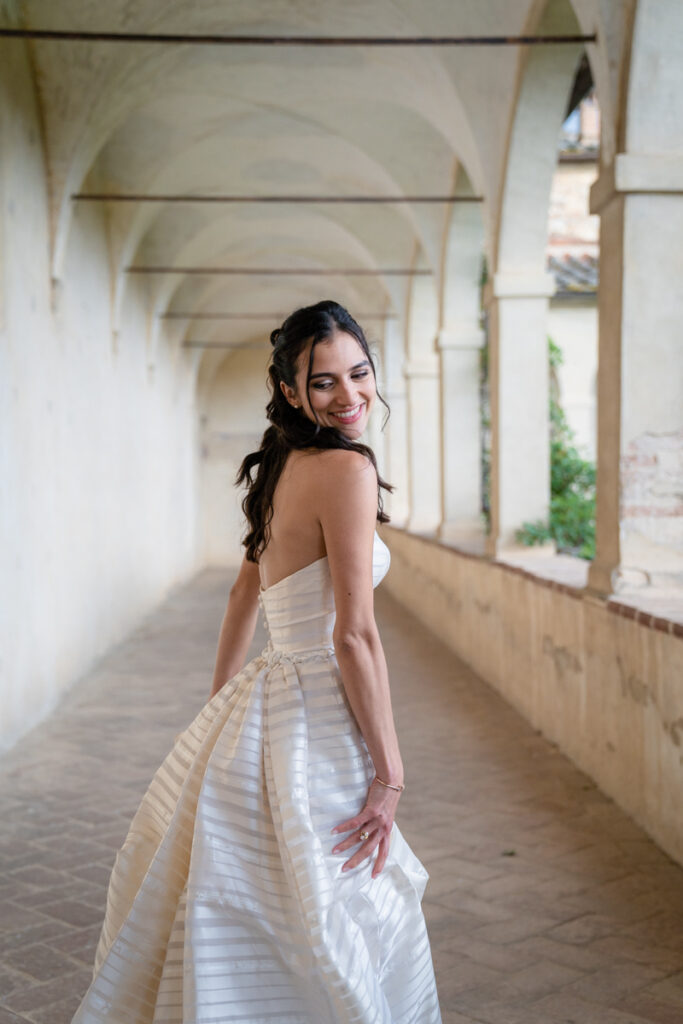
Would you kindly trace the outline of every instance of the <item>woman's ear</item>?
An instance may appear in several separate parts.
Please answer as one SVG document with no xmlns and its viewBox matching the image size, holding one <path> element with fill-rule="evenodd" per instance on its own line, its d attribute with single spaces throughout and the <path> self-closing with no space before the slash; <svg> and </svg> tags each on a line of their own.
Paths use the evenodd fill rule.
<svg viewBox="0 0 683 1024">
<path fill-rule="evenodd" d="M 296 397 L 296 393 L 293 388 L 292 388 L 284 382 L 280 380 L 280 387 L 282 392 L 289 404 L 296 408 L 300 408 L 300 403 Z"/>
</svg>

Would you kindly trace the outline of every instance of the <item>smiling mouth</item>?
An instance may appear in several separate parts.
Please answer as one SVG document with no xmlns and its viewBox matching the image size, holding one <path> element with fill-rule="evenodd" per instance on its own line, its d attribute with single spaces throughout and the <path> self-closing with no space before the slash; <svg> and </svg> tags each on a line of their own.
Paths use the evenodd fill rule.
<svg viewBox="0 0 683 1024">
<path fill-rule="evenodd" d="M 330 415 L 337 419 L 340 423 L 347 424 L 356 422 L 361 416 L 365 406 L 364 402 L 357 405 L 351 409 L 343 412 L 331 412 Z"/>
</svg>

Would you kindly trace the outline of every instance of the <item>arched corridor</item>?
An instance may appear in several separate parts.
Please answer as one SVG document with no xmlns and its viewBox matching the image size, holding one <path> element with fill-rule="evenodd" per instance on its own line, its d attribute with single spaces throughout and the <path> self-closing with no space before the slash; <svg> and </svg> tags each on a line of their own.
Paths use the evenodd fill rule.
<svg viewBox="0 0 683 1024">
<path fill-rule="evenodd" d="M 234 474 L 264 433 L 270 332 L 294 309 L 329 297 L 346 305 L 366 331 L 391 417 L 377 401 L 366 433 L 383 477 L 394 485 L 382 534 L 393 560 L 378 600 L 410 778 L 400 822 L 433 876 L 426 896 L 447 1020 L 485 1024 L 672 1024 L 682 1020 L 683 710 L 683 129 L 683 6 L 679 0 L 343 0 L 107 0 L 0 0 L 0 821 L 0 1023 L 61 1024 L 89 963 L 112 852 L 168 742 L 207 695 L 220 613 L 242 552 L 243 519 Z M 590 109 L 590 146 L 568 129 Z"/>
<path fill-rule="evenodd" d="M 683 1011 L 683 871 L 559 752 L 380 588 L 377 597 L 378 620 L 386 645 L 407 782 L 397 818 L 402 831 L 431 873 L 424 901 L 445 1024 L 676 1024 Z M 211 680 L 213 649 L 231 576 L 209 569 L 181 587 L 70 691 L 59 712 L 7 755 L 0 787 L 0 1022 L 4 1023 L 65 1024 L 88 984 L 111 865 L 137 804 L 175 736 L 201 709 Z M 261 631 L 252 648 L 256 654 L 266 639 Z"/>
</svg>

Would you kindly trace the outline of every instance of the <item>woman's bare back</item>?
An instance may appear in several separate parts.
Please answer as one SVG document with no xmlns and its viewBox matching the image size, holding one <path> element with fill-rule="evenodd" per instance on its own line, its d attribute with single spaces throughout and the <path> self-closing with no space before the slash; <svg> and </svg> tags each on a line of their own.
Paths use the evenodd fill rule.
<svg viewBox="0 0 683 1024">
<path fill-rule="evenodd" d="M 326 553 L 324 538 L 318 512 L 321 459 L 325 459 L 328 453 L 320 450 L 290 451 L 274 493 L 273 510 L 268 543 L 259 559 L 261 586 L 266 589 L 309 564 L 324 557 Z"/>
</svg>

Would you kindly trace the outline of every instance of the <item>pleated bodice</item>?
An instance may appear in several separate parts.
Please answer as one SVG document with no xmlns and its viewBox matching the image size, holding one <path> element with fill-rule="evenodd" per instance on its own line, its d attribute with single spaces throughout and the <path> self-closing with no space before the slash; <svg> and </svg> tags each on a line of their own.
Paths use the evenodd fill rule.
<svg viewBox="0 0 683 1024">
<path fill-rule="evenodd" d="M 322 649 L 333 649 L 332 637 L 336 616 L 333 588 L 328 559 L 324 556 L 284 578 L 270 587 L 260 590 L 259 599 L 269 636 L 269 649 L 287 654 L 302 654 Z M 390 562 L 390 551 L 376 532 L 373 547 L 373 586 L 377 586 L 388 570 Z"/>
</svg>

